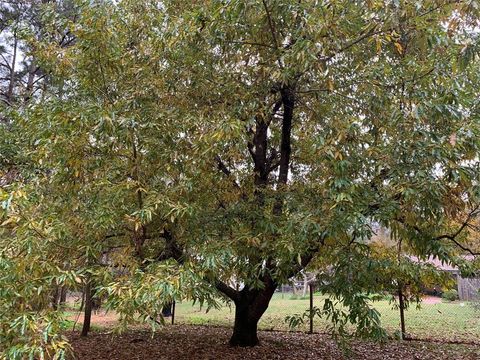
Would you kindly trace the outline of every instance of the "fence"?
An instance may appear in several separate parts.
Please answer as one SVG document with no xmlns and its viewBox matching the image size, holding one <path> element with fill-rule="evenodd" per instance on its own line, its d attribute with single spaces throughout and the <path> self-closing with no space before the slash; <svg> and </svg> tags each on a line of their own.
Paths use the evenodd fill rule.
<svg viewBox="0 0 480 360">
<path fill-rule="evenodd" d="M 458 293 L 460 300 L 472 301 L 479 300 L 480 295 L 480 278 L 463 278 L 457 274 L 457 281 Z"/>
<path fill-rule="evenodd" d="M 433 296 L 425 296 L 418 310 L 413 303 L 404 311 L 405 323 L 405 336 L 421 340 L 432 340 L 446 342 L 475 343 L 480 344 L 480 301 L 465 301 L 459 300 L 451 301 Z M 274 295 L 266 312 L 260 321 L 259 326 L 260 330 L 268 330 L 291 331 L 285 318 L 297 314 L 302 314 L 312 307 L 322 308 L 326 297 L 318 293 L 307 291 L 304 297 L 303 287 L 294 293 L 291 287 L 281 287 Z M 235 311 L 233 305 L 229 306 L 225 305 L 218 309 L 207 309 L 191 302 L 177 302 L 175 306 L 174 315 L 170 320 L 176 324 L 197 324 L 227 326 L 233 326 Z M 373 302 L 372 306 L 380 313 L 382 325 L 391 336 L 399 336 L 401 327 L 399 308 L 385 299 Z M 332 323 L 327 319 L 316 317 L 311 322 L 308 318 L 295 330 L 305 332 L 327 332 Z M 114 320 L 113 312 L 105 313 L 101 311 L 92 318 L 92 324 L 102 325 L 106 320 Z"/>
<path fill-rule="evenodd" d="M 425 296 L 418 310 L 415 304 L 411 304 L 404 312 L 406 337 L 421 340 L 432 340 L 445 342 L 480 343 L 480 305 L 476 306 L 477 302 L 456 300 L 452 301 L 432 296 Z M 259 329 L 270 330 L 291 331 L 285 320 L 287 316 L 302 314 L 312 306 L 322 308 L 326 297 L 318 293 L 307 293 L 303 297 L 303 290 L 292 293 L 290 287 L 280 287 L 279 291 L 273 296 L 269 307 L 259 323 Z M 176 318 L 175 323 L 180 324 L 198 324 L 228 326 L 233 325 L 235 311 L 233 307 L 224 306 L 220 309 L 211 309 L 207 312 L 205 308 L 194 306 L 190 303 L 177 303 Z M 373 302 L 372 306 L 380 313 L 382 325 L 391 336 L 399 336 L 401 328 L 399 308 L 386 299 Z M 328 332 L 331 325 L 330 320 L 316 317 L 311 322 L 308 318 L 295 330 L 305 332 Z"/>
</svg>

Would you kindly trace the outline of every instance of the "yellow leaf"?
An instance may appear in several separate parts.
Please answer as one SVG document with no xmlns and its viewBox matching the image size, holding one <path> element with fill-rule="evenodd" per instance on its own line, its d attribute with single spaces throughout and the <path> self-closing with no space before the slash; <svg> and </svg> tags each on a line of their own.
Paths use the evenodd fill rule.
<svg viewBox="0 0 480 360">
<path fill-rule="evenodd" d="M 394 43 L 394 44 L 399 54 L 403 54 L 403 48 L 401 44 L 397 42 Z"/>
<path fill-rule="evenodd" d="M 327 85 L 329 90 L 332 91 L 334 90 L 334 84 L 332 80 L 330 79 L 327 80 Z"/>
<path fill-rule="evenodd" d="M 16 220 L 12 217 L 10 217 L 1 224 L 0 225 L 1 226 L 3 227 L 4 226 L 15 221 Z"/>
<path fill-rule="evenodd" d="M 376 38 L 376 50 L 378 55 L 380 53 L 382 49 L 382 45 L 381 40 L 380 38 Z"/>
<path fill-rule="evenodd" d="M 452 146 L 455 146 L 457 140 L 457 136 L 456 133 L 452 133 L 450 136 L 449 141 Z"/>
</svg>

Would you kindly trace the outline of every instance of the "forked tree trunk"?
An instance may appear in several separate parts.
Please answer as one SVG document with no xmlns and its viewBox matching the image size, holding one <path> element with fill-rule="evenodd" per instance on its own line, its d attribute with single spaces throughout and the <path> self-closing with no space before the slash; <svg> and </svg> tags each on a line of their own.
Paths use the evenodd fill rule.
<svg viewBox="0 0 480 360">
<path fill-rule="evenodd" d="M 265 190 L 269 185 L 271 172 L 278 167 L 278 177 L 276 183 L 281 186 L 287 184 L 290 165 L 291 145 L 291 134 L 295 103 L 295 90 L 294 85 L 283 84 L 279 90 L 281 97 L 281 101 L 275 103 L 269 122 L 265 120 L 263 116 L 255 116 L 256 124 L 254 134 L 247 146 L 254 164 L 254 178 L 256 202 L 260 209 L 265 207 Z M 266 310 L 277 285 L 270 275 L 275 267 L 275 260 L 264 253 L 265 257 L 261 263 L 265 262 L 265 268 L 266 272 L 262 279 L 263 288 L 250 290 L 247 286 L 239 291 L 216 279 L 216 288 L 234 301 L 236 307 L 234 329 L 230 342 L 231 346 L 254 346 L 258 344 L 257 328 L 259 320 Z M 269 143 L 269 123 L 276 115 L 282 105 L 283 111 L 281 130 L 280 157 L 276 164 L 277 152 L 272 150 L 268 155 Z M 272 211 L 274 216 L 280 216 L 282 212 L 285 192 L 281 190 L 277 192 L 276 199 Z M 230 176 L 231 172 L 219 158 L 217 158 L 218 167 L 225 175 Z M 292 276 L 302 269 L 301 268 L 293 272 Z M 258 257 L 254 257 L 254 261 L 259 261 Z M 239 186 L 235 181 L 235 186 Z"/>
<path fill-rule="evenodd" d="M 64 306 L 66 301 L 66 287 L 64 286 L 56 286 L 53 291 L 52 298 L 51 297 L 52 307 L 55 311 L 56 310 L 60 307 L 58 306 Z"/>
<path fill-rule="evenodd" d="M 258 322 L 266 310 L 275 290 L 276 285 L 272 283 L 267 285 L 264 289 L 254 290 L 243 289 L 238 293 L 238 297 L 235 301 L 235 319 L 233 333 L 229 343 L 232 346 L 248 347 L 257 345 L 259 341 L 257 333 Z"/>
</svg>

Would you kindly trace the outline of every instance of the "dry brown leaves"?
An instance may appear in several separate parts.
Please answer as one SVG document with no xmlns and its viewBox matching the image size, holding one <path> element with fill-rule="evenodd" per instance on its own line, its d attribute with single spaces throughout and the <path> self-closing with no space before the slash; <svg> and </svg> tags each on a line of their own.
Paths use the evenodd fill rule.
<svg viewBox="0 0 480 360">
<path fill-rule="evenodd" d="M 199 326 L 176 325 L 167 327 L 153 336 L 150 332 L 141 330 L 131 331 L 122 335 L 113 335 L 105 333 L 93 332 L 86 338 L 80 338 L 77 334 L 69 333 L 75 352 L 75 357 L 79 360 L 118 360 L 189 359 L 300 359 L 346 359 L 397 359 L 401 360 L 434 359 L 476 360 L 480 359 L 480 346 L 468 345 L 453 345 L 412 341 L 408 342 L 391 341 L 385 344 L 380 344 L 362 341 L 357 341 L 352 344 L 352 353 L 347 355 L 341 351 L 333 340 L 327 335 L 317 334 L 311 335 L 300 333 L 276 332 L 260 332 L 261 345 L 253 348 L 233 348 L 228 346 L 228 341 L 231 329 L 226 328 Z"/>
</svg>

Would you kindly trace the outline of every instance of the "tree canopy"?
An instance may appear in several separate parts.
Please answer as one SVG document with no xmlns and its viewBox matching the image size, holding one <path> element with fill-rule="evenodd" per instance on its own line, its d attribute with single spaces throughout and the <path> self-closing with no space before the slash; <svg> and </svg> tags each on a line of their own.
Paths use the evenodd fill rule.
<svg viewBox="0 0 480 360">
<path fill-rule="evenodd" d="M 479 264 L 463 262 L 461 255 L 479 253 L 476 219 L 479 212 L 479 68 L 478 1 L 326 1 L 268 0 L 196 1 L 98 1 L 46 2 L 32 10 L 40 25 L 27 21 L 21 28 L 22 53 L 30 56 L 32 68 L 44 78 L 42 90 L 9 91 L 13 80 L 5 79 L 8 96 L 3 103 L 0 184 L 3 223 L 0 232 L 0 336 L 7 341 L 0 348 L 8 357 L 62 355 L 67 343 L 61 336 L 62 312 L 47 306 L 53 286 L 66 284 L 73 288 L 91 280 L 126 324 L 140 319 L 156 326 L 163 304 L 174 299 L 194 299 L 215 307 L 220 298 L 233 302 L 237 313 L 231 345 L 256 345 L 256 326 L 277 286 L 307 267 L 325 270 L 324 291 L 351 309 L 346 320 L 358 325 L 358 335 L 380 335 L 378 315 L 370 309 L 367 295 L 380 289 L 393 277 L 399 282 L 419 280 L 411 263 L 394 257 L 402 249 L 421 258 L 432 256 L 461 265 L 464 272 L 472 274 Z M 370 241 L 378 226 L 389 230 L 395 246 L 384 250 Z M 17 25 L 10 25 L 7 38 L 16 33 Z M 20 84 L 25 70 L 13 74 Z"/>
</svg>

